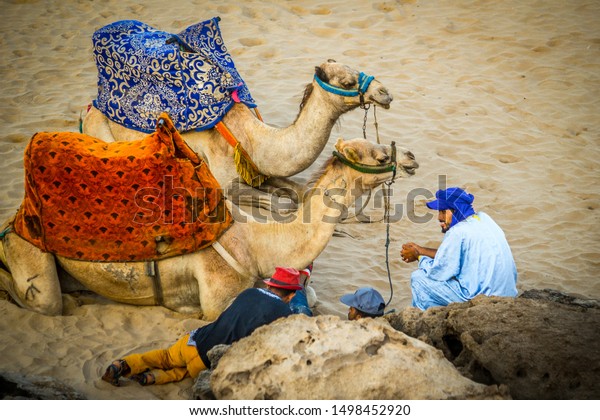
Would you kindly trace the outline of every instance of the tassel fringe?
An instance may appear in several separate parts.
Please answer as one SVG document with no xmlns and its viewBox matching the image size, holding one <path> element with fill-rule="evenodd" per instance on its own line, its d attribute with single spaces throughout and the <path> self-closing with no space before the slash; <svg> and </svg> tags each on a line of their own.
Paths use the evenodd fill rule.
<svg viewBox="0 0 600 420">
<path fill-rule="evenodd" d="M 238 142 L 234 149 L 234 160 L 236 167 L 238 173 L 244 182 L 253 187 L 259 187 L 268 177 L 260 173 L 256 166 L 252 161 L 250 157 Z"/>
</svg>

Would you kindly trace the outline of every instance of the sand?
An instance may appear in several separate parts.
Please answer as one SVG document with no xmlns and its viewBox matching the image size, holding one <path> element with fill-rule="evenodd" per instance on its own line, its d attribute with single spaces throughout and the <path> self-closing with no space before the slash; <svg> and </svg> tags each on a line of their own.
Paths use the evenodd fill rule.
<svg viewBox="0 0 600 420">
<path fill-rule="evenodd" d="M 3 22 L 0 28 L 0 216 L 3 221 L 15 213 L 23 194 L 22 151 L 36 131 L 77 131 L 80 112 L 95 98 L 97 75 L 91 49 L 91 34 L 103 25 L 122 19 L 137 19 L 165 31 L 178 32 L 199 21 L 220 15 L 223 37 L 266 122 L 279 127 L 293 123 L 304 86 L 312 79 L 314 67 L 331 57 L 373 75 L 391 90 L 395 98 L 390 110 L 376 109 L 381 143 L 395 142 L 414 152 L 421 166 L 414 178 L 398 180 L 393 187 L 394 221 L 391 225 L 390 266 L 394 292 L 391 308 L 400 309 L 410 305 L 409 275 L 415 266 L 401 262 L 398 250 L 406 240 L 435 247 L 442 238 L 436 221 L 423 205 L 440 186 L 463 186 L 476 197 L 475 208 L 488 212 L 504 230 L 515 256 L 519 273 L 518 289 L 549 288 L 599 299 L 600 223 L 600 3 L 592 1 L 372 1 L 245 1 L 238 5 L 224 1 L 181 1 L 177 2 L 114 0 L 102 2 L 80 1 L 2 1 Z M 83 306 L 68 304 L 62 317 L 45 317 L 19 308 L 0 299 L 0 371 L 54 377 L 93 399 L 188 399 L 191 379 L 177 384 L 143 388 L 134 383 L 116 389 L 98 379 L 108 363 L 119 355 L 166 345 L 203 322 L 160 308 L 138 308 L 85 297 Z M 338 301 L 340 296 L 366 284 L 378 288 L 387 299 L 390 295 L 385 266 L 385 224 L 340 224 L 341 236 L 335 236 L 315 262 L 314 286 L 320 298 L 316 312 L 344 316 L 347 308 Z M 363 111 L 357 110 L 345 115 L 334 129 L 328 146 L 314 165 L 295 179 L 306 180 L 313 169 L 329 156 L 336 138 L 362 137 Z M 366 209 L 376 220 L 382 217 L 381 204 Z M 372 112 L 367 127 L 368 138 L 375 140 Z"/>
</svg>

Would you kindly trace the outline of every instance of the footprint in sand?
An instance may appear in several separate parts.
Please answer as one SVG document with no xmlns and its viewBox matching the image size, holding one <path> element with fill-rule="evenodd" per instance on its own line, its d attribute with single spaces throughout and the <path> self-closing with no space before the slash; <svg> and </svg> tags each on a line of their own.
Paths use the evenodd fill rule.
<svg viewBox="0 0 600 420">
<path fill-rule="evenodd" d="M 219 6 L 217 9 L 218 13 L 223 15 L 232 14 L 235 12 L 236 12 L 240 9 L 236 6 L 229 5 L 225 5 L 223 6 Z"/>
<path fill-rule="evenodd" d="M 353 28 L 361 29 L 365 29 L 370 27 L 371 25 L 372 27 L 372 21 L 367 19 L 359 21 L 353 21 L 349 23 L 349 26 Z"/>
<path fill-rule="evenodd" d="M 299 16 L 305 16 L 309 14 L 310 12 L 306 9 L 302 7 L 298 6 L 292 6 L 290 10 L 294 15 Z"/>
<path fill-rule="evenodd" d="M 310 31 L 314 34 L 320 37 L 329 38 L 331 38 L 335 36 L 339 36 L 338 31 L 335 29 L 323 28 L 314 28 Z M 347 36 L 347 34 L 343 34 L 342 37 L 343 38 Z"/>
<path fill-rule="evenodd" d="M 488 180 L 483 180 L 478 182 L 478 185 L 480 189 L 488 191 L 494 192 L 498 189 L 499 183 L 499 182 L 493 180 L 487 179 Z"/>
<path fill-rule="evenodd" d="M 239 39 L 239 41 L 242 45 L 248 47 L 252 47 L 262 45 L 265 43 L 264 39 L 258 38 L 243 38 Z"/>
<path fill-rule="evenodd" d="M 501 154 L 492 154 L 491 156 L 495 159 L 502 163 L 509 164 L 519 162 L 523 159 L 513 155 Z"/>
<path fill-rule="evenodd" d="M 362 50 L 352 49 L 351 50 L 347 50 L 342 53 L 344 56 L 353 57 L 363 57 L 367 55 L 368 55 L 368 53 Z"/>
<path fill-rule="evenodd" d="M 310 11 L 314 15 L 327 15 L 331 14 L 331 10 L 329 8 L 325 7 L 319 7 Z"/>
</svg>

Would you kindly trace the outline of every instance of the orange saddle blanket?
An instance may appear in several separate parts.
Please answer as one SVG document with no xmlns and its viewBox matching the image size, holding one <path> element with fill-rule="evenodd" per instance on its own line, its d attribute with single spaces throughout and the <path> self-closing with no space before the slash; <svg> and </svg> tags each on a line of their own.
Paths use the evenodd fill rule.
<svg viewBox="0 0 600 420">
<path fill-rule="evenodd" d="M 212 244 L 233 222 L 219 185 L 206 164 L 183 140 L 166 114 L 162 114 L 155 133 L 137 141 L 108 143 L 83 134 L 66 132 L 38 133 L 34 135 L 25 151 L 25 197 L 14 221 L 14 229 L 17 234 L 44 251 L 74 259 L 92 261 L 143 261 L 160 259 L 193 252 Z"/>
</svg>

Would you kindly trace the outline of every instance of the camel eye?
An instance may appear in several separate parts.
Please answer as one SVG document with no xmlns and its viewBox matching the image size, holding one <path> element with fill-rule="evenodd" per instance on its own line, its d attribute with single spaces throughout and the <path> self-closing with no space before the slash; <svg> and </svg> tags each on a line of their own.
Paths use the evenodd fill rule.
<svg viewBox="0 0 600 420">
<path fill-rule="evenodd" d="M 380 151 L 376 151 L 372 153 L 373 160 L 374 159 L 380 164 L 384 164 L 389 162 L 390 161 L 390 157 L 387 153 Z"/>
<path fill-rule="evenodd" d="M 353 81 L 341 80 L 340 83 L 341 87 L 345 89 L 349 89 L 355 86 L 357 82 Z"/>
</svg>

